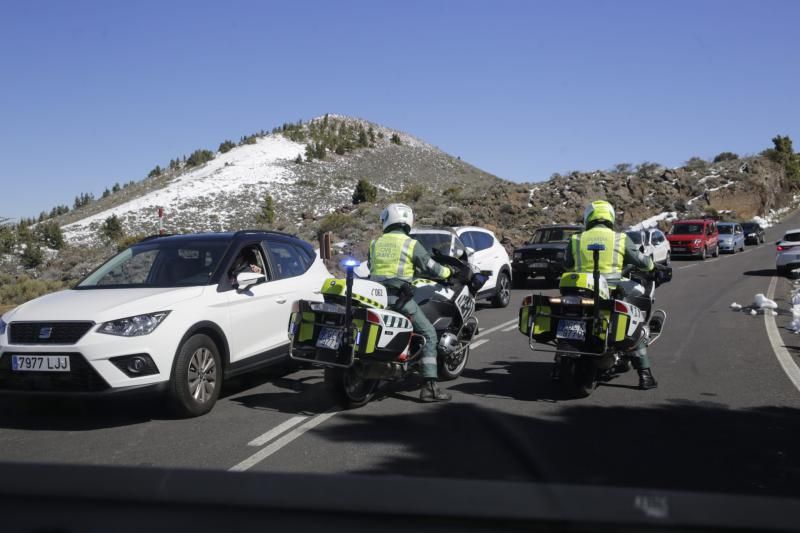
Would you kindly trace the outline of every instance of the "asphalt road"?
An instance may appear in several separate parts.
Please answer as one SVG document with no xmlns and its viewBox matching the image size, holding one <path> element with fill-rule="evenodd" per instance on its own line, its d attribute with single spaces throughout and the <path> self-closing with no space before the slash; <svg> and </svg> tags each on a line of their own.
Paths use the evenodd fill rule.
<svg viewBox="0 0 800 533">
<path fill-rule="evenodd" d="M 634 370 L 600 386 L 588 399 L 566 399 L 549 381 L 551 355 L 530 352 L 526 338 L 516 331 L 516 315 L 521 298 L 532 291 L 557 292 L 533 279 L 525 290 L 515 290 L 508 309 L 481 308 L 478 312 L 482 330 L 462 378 L 444 385 L 454 397 L 448 404 L 419 404 L 416 381 L 396 386 L 378 400 L 358 410 L 339 412 L 325 393 L 320 370 L 285 371 L 273 369 L 227 383 L 220 401 L 209 416 L 179 421 L 166 416 L 158 400 L 93 400 L 0 399 L 0 448 L 4 461 L 224 469 L 279 472 L 345 473 L 556 482 L 571 484 L 712 491 L 797 496 L 800 477 L 800 393 L 780 364 L 766 331 L 770 318 L 729 309 L 731 302 L 750 305 L 756 293 L 767 293 L 774 269 L 774 242 L 785 228 L 800 226 L 799 213 L 767 232 L 767 244 L 709 261 L 674 261 L 674 281 L 658 290 L 656 304 L 669 314 L 663 337 L 650 349 L 658 389 L 639 391 Z M 800 339 L 785 330 L 790 282 L 781 278 L 774 293 L 783 310 L 777 318 L 778 341 L 795 365 L 799 363 Z"/>
</svg>

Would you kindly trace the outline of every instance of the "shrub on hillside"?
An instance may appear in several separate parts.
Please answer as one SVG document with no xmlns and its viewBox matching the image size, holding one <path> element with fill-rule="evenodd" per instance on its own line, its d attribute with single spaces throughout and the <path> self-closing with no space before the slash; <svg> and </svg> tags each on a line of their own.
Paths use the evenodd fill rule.
<svg viewBox="0 0 800 533">
<path fill-rule="evenodd" d="M 144 234 L 133 234 L 135 235 L 124 236 L 116 241 L 116 248 L 118 252 L 122 251 L 137 243 L 147 236 Z"/>
<path fill-rule="evenodd" d="M 714 163 L 717 163 L 725 161 L 735 160 L 739 159 L 738 154 L 732 152 L 726 151 L 727 152 L 722 152 L 715 156 L 713 160 Z"/>
<path fill-rule="evenodd" d="M 4 225 L 0 227 L 0 254 L 5 253 L 12 253 L 15 247 L 17 241 L 16 234 L 10 226 Z"/>
<path fill-rule="evenodd" d="M 198 149 L 193 152 L 186 161 L 186 165 L 190 167 L 198 166 L 206 163 L 214 159 L 214 154 L 210 150 L 202 149 Z"/>
<path fill-rule="evenodd" d="M 25 275 L 14 276 L 7 274 L 0 274 L 0 305 L 18 305 L 43 295 L 60 290 L 69 286 L 68 282 L 53 280 L 48 281 L 32 279 Z"/>
<path fill-rule="evenodd" d="M 405 202 L 416 202 L 420 200 L 424 195 L 428 193 L 427 189 L 424 185 L 420 184 L 408 184 L 398 196 L 399 200 Z"/>
<path fill-rule="evenodd" d="M 236 146 L 233 142 L 229 140 L 225 140 L 219 145 L 218 150 L 221 153 L 225 153 L 229 151 L 235 147 Z"/>
<path fill-rule="evenodd" d="M 442 214 L 441 224 L 447 226 L 459 226 L 464 225 L 466 220 L 467 214 L 463 209 L 457 208 L 450 208 Z"/>
<path fill-rule="evenodd" d="M 111 242 L 117 242 L 124 237 L 124 232 L 121 221 L 119 219 L 116 215 L 113 214 L 104 220 L 100 230 L 101 235 Z"/>
<path fill-rule="evenodd" d="M 42 264 L 44 260 L 44 253 L 39 244 L 31 240 L 24 243 L 24 248 L 20 256 L 20 263 L 26 268 L 35 268 Z"/>
<path fill-rule="evenodd" d="M 149 172 L 147 177 L 150 178 L 158 177 L 162 175 L 162 171 L 161 167 L 158 165 Z"/>
<path fill-rule="evenodd" d="M 270 226 L 275 221 L 274 202 L 270 194 L 266 194 L 261 207 L 256 217 L 257 223 L 262 226 Z"/>
<path fill-rule="evenodd" d="M 708 165 L 706 161 L 699 157 L 694 156 L 690 158 L 685 164 L 685 168 L 689 170 L 696 171 L 702 171 L 706 170 Z"/>
<path fill-rule="evenodd" d="M 396 133 L 393 133 L 390 139 L 391 143 L 398 145 L 400 145 L 402 144 L 400 136 Z"/>
<path fill-rule="evenodd" d="M 63 248 L 65 243 L 62 231 L 57 223 L 53 222 L 46 222 L 37 226 L 36 233 L 38 234 L 40 241 L 44 243 L 48 247 L 56 250 Z"/>
<path fill-rule="evenodd" d="M 320 221 L 319 228 L 319 235 L 330 231 L 341 235 L 344 230 L 357 224 L 356 222 L 350 215 L 342 213 L 335 212 L 327 215 Z"/>
<path fill-rule="evenodd" d="M 366 180 L 362 179 L 358 181 L 352 196 L 352 203 L 355 205 L 365 202 L 374 202 L 377 198 L 377 188 Z"/>
</svg>

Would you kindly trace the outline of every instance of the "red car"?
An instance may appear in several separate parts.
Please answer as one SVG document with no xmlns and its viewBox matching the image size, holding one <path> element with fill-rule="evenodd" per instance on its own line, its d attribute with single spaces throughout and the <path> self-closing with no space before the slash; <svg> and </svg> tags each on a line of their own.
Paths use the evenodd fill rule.
<svg viewBox="0 0 800 533">
<path fill-rule="evenodd" d="M 719 256 L 719 235 L 716 222 L 713 218 L 704 218 L 702 219 L 691 219 L 675 221 L 667 237 L 671 250 L 671 256 L 688 256 L 697 257 L 704 261 L 709 255 Z"/>
</svg>

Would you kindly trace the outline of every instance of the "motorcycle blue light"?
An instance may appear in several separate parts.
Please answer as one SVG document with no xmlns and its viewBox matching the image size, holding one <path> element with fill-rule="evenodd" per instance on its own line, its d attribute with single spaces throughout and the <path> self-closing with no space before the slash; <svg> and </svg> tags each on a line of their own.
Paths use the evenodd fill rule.
<svg viewBox="0 0 800 533">
<path fill-rule="evenodd" d="M 352 258 L 347 258 L 341 261 L 341 265 L 345 267 L 356 267 L 360 265 L 360 261 L 357 260 Z"/>
</svg>

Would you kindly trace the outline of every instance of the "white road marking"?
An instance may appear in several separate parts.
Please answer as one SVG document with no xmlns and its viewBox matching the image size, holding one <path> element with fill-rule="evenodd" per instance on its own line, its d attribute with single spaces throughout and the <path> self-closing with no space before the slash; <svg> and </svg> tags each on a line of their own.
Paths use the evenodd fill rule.
<svg viewBox="0 0 800 533">
<path fill-rule="evenodd" d="M 751 248 L 749 249 L 747 249 L 741 252 L 740 255 L 743 254 L 745 254 L 753 251 L 753 249 Z"/>
<path fill-rule="evenodd" d="M 705 263 L 709 263 L 717 261 L 721 258 L 718 257 L 713 259 L 707 260 L 706 259 Z"/>
<path fill-rule="evenodd" d="M 774 316 L 770 313 L 764 313 L 767 334 L 775 354 L 781 366 L 795 387 L 800 391 L 800 370 L 785 347 L 775 322 Z M 769 286 L 766 298 L 773 299 L 778 277 L 773 277 Z"/>
<path fill-rule="evenodd" d="M 499 325 L 493 327 L 486 330 L 482 330 L 474 336 L 477 337 L 487 335 L 510 325 L 519 321 L 515 318 Z"/>
<path fill-rule="evenodd" d="M 261 435 L 248 443 L 248 446 L 255 446 L 259 447 L 265 444 L 307 419 L 309 417 L 300 415 L 293 417 Z"/>
<path fill-rule="evenodd" d="M 680 267 L 677 269 L 681 270 L 690 268 L 695 267 L 698 265 L 696 264 L 690 264 L 692 265 L 688 265 Z"/>
<path fill-rule="evenodd" d="M 490 341 L 488 340 L 490 339 L 480 339 L 470 344 L 470 349 L 473 349 L 478 347 Z"/>
<path fill-rule="evenodd" d="M 509 332 L 518 328 L 518 323 L 515 322 L 514 324 L 506 328 L 502 329 L 502 332 Z"/>
<path fill-rule="evenodd" d="M 278 451 L 302 435 L 309 430 L 321 424 L 338 413 L 338 411 L 330 411 L 315 416 L 260 450 L 246 459 L 229 469 L 231 471 L 245 471 L 249 469 Z"/>
</svg>

